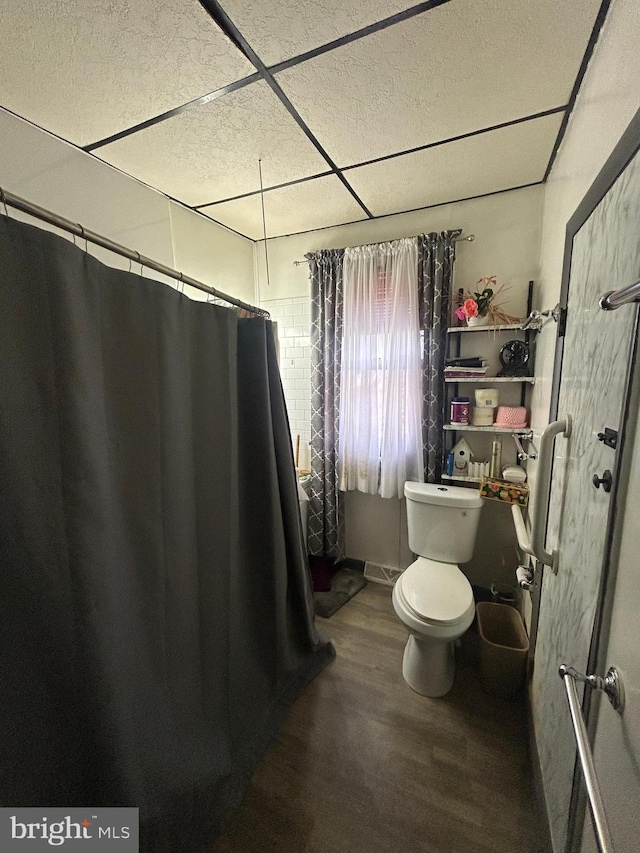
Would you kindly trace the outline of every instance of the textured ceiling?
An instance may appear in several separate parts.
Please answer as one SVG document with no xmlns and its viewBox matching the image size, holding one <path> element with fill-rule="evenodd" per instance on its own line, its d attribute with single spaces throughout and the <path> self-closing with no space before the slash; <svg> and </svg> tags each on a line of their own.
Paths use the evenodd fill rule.
<svg viewBox="0 0 640 853">
<path fill-rule="evenodd" d="M 82 145 L 110 135 L 255 72 L 254 68 L 221 32 L 196 0 L 45 0 L 21 0 L 17 3 L 0 2 L 0 105 L 69 140 Z"/>
<path fill-rule="evenodd" d="M 457 141 L 445 146 L 440 146 L 350 170 L 345 173 L 350 183 L 374 215 L 394 213 L 397 197 L 402 197 L 405 210 L 410 210 L 432 204 L 458 200 L 540 181 L 543 176 L 561 121 L 560 115 L 553 115 Z"/>
<path fill-rule="evenodd" d="M 268 187 L 327 171 L 327 165 L 264 81 L 260 82 L 188 111 L 96 150 L 99 157 L 189 205 L 199 205 L 257 190 L 260 186 L 258 160 L 262 159 L 264 186 Z"/>
<path fill-rule="evenodd" d="M 574 4 L 552 0 L 482 0 L 455 0 L 425 14 L 320 56 L 276 76 L 300 114 L 341 167 L 465 133 L 566 104 L 600 0 L 579 0 L 592 16 L 573 16 Z"/>
<path fill-rule="evenodd" d="M 0 6 L 0 105 L 85 149 L 119 169 L 255 240 L 263 235 L 258 163 L 261 159 L 265 188 L 273 188 L 264 194 L 268 236 L 276 236 L 448 202 L 545 180 L 602 21 L 601 0 L 436 0 L 415 4 L 402 0 L 101 0 L 25 0 Z"/>
<path fill-rule="evenodd" d="M 367 216 L 336 176 L 332 175 L 264 193 L 265 216 L 268 238 L 363 219 Z M 254 239 L 261 239 L 263 235 L 262 210 L 260 196 L 256 195 L 202 208 L 204 214 Z"/>
<path fill-rule="evenodd" d="M 342 37 L 415 5 L 415 1 L 397 0 L 297 0 L 282 0 L 278 2 L 258 3 L 253 0 L 225 0 L 222 4 L 226 11 L 260 57 L 268 65 L 272 65 Z"/>
</svg>

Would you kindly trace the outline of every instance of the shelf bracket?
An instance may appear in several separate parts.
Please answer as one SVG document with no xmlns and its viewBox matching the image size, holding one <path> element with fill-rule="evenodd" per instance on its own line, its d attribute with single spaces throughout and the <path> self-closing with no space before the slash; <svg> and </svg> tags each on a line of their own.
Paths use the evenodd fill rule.
<svg viewBox="0 0 640 853">
<path fill-rule="evenodd" d="M 529 452 L 525 451 L 522 445 L 522 440 L 531 442 L 533 437 L 531 432 L 527 434 L 513 434 L 513 438 L 517 449 L 517 457 L 520 462 L 527 460 L 536 460 L 538 456 L 537 452 L 533 446 Z"/>
<path fill-rule="evenodd" d="M 531 331 L 540 331 L 543 325 L 544 319 L 551 318 L 557 323 L 562 319 L 562 309 L 558 303 L 553 309 L 542 311 L 535 310 L 530 312 L 524 323 L 520 327 L 522 331 L 530 330 Z"/>
</svg>

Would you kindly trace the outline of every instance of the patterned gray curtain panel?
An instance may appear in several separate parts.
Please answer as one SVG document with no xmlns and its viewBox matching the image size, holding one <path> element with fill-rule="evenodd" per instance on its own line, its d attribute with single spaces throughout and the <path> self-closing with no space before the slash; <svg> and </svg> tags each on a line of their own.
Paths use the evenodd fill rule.
<svg viewBox="0 0 640 853">
<path fill-rule="evenodd" d="M 343 262 L 344 250 L 321 250 L 307 255 L 310 269 L 311 291 L 311 482 L 308 527 L 308 551 L 315 556 L 326 556 L 338 560 L 344 556 L 344 529 L 342 496 L 338 488 L 337 470 L 338 450 L 338 421 L 340 390 L 340 373 L 343 319 Z"/>
<path fill-rule="evenodd" d="M 425 482 L 440 482 L 442 471 L 443 443 L 443 425 L 445 420 L 444 363 L 446 352 L 446 331 L 449 320 L 450 296 L 455 255 L 455 238 L 461 233 L 460 229 L 418 236 L 418 278 L 421 326 L 423 330 L 423 413 L 422 417 L 425 472 Z"/>
</svg>

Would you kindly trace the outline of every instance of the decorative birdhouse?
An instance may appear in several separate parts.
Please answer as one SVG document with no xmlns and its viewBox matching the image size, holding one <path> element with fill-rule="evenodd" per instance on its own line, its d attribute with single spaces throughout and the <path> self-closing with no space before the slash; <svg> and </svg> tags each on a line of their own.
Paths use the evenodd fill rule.
<svg viewBox="0 0 640 853">
<path fill-rule="evenodd" d="M 465 439 L 461 438 L 452 449 L 453 457 L 453 471 L 454 475 L 462 476 L 467 475 L 469 462 L 472 454 L 471 448 Z"/>
</svg>

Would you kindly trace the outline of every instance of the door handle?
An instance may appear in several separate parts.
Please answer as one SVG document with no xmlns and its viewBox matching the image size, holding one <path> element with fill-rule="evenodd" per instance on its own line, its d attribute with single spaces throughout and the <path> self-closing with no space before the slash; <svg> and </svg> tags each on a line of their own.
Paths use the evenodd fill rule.
<svg viewBox="0 0 640 853">
<path fill-rule="evenodd" d="M 611 492 L 613 479 L 611 471 L 607 468 L 603 473 L 602 477 L 598 477 L 597 473 L 593 475 L 592 482 L 596 489 L 599 489 L 601 484 L 605 493 Z"/>
</svg>

